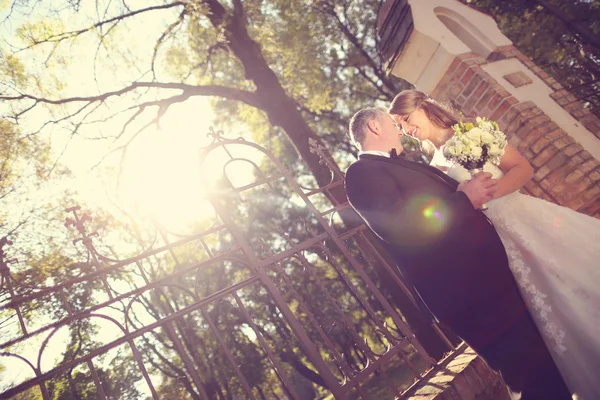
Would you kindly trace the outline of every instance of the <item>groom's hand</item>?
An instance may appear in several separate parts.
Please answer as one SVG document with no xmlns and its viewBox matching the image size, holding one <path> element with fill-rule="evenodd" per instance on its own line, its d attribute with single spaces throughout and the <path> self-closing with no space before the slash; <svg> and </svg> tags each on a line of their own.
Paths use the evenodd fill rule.
<svg viewBox="0 0 600 400">
<path fill-rule="evenodd" d="M 491 174 L 486 172 L 480 172 L 474 176 L 471 180 L 463 182 L 457 187 L 457 191 L 462 191 L 469 199 L 475 209 L 481 208 L 483 204 L 493 199 L 493 197 L 497 189 L 497 181 L 493 179 Z"/>
</svg>

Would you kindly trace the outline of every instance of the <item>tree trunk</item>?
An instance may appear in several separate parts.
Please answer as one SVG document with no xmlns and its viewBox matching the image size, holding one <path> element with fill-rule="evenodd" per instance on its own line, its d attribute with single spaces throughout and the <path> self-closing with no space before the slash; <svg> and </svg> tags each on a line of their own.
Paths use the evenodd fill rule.
<svg viewBox="0 0 600 400">
<path fill-rule="evenodd" d="M 287 351 L 280 354 L 281 360 L 287 363 L 291 366 L 301 375 L 305 378 L 314 383 L 318 385 L 327 389 L 328 388 L 325 382 L 320 375 L 309 368 L 291 351 Z"/>
<path fill-rule="evenodd" d="M 256 388 L 261 398 L 261 400 L 267 400 L 263 392 L 263 391 L 260 386 L 256 386 Z"/>
</svg>

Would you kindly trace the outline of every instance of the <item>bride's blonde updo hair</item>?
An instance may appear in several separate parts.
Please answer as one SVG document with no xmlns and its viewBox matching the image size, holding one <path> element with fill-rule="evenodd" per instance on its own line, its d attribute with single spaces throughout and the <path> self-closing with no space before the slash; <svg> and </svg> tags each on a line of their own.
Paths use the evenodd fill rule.
<svg viewBox="0 0 600 400">
<path fill-rule="evenodd" d="M 452 112 L 450 108 L 437 102 L 429 97 L 424 93 L 420 91 L 412 89 L 413 90 L 405 90 L 401 92 L 395 97 L 390 106 L 388 112 L 393 115 L 406 116 L 418 109 L 422 109 L 431 122 L 436 126 L 440 128 L 446 129 L 459 122 L 457 116 Z"/>
</svg>

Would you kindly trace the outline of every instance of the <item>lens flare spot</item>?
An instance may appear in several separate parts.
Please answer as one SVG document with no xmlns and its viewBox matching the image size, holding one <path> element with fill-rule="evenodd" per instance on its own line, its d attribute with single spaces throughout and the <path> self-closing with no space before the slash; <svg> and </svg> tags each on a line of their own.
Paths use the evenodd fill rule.
<svg viewBox="0 0 600 400">
<path fill-rule="evenodd" d="M 419 229 L 435 238 L 447 230 L 451 211 L 445 201 L 439 197 L 430 195 L 420 195 L 411 199 L 411 208 L 420 215 Z"/>
<path fill-rule="evenodd" d="M 429 202 L 423 206 L 422 214 L 425 218 L 432 219 L 430 218 L 440 219 L 442 215 L 441 209 L 444 206 L 440 200 L 437 199 Z"/>
<path fill-rule="evenodd" d="M 423 210 L 423 215 L 427 218 L 432 218 L 430 217 L 434 216 L 435 210 L 430 206 Z"/>
<path fill-rule="evenodd" d="M 422 213 L 425 218 L 433 218 L 440 219 L 442 215 L 439 202 L 436 202 L 436 204 L 432 204 L 428 205 L 423 209 Z"/>
<path fill-rule="evenodd" d="M 452 209 L 442 197 L 436 194 L 424 193 L 419 194 L 414 194 L 407 199 L 402 212 L 404 219 L 403 223 L 410 227 L 411 231 L 400 229 L 399 232 L 402 232 L 402 237 L 397 240 L 407 247 L 415 250 L 426 248 L 432 243 L 438 241 L 448 231 L 450 223 L 452 219 Z M 393 218 L 389 223 L 394 224 Z"/>
</svg>

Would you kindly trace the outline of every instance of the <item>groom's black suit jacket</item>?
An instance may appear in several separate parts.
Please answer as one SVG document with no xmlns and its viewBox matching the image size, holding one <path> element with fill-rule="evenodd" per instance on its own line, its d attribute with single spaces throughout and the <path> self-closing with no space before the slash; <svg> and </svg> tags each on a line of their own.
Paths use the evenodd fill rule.
<svg viewBox="0 0 600 400">
<path fill-rule="evenodd" d="M 524 303 L 508 265 L 505 249 L 493 226 L 481 211 L 475 210 L 464 193 L 456 191 L 458 183 L 434 168 L 402 159 L 371 155 L 362 155 L 357 162 L 350 166 L 346 174 L 346 188 L 350 203 L 379 237 L 392 254 L 404 276 L 415 288 L 428 307 L 438 319 L 453 330 L 483 358 L 489 366 L 501 373 L 504 380 L 514 392 L 522 392 L 523 399 L 570 399 L 570 395 Z"/>
<path fill-rule="evenodd" d="M 388 158 L 383 156 L 364 154 L 346 171 L 346 188 L 349 202 L 381 240 L 394 257 L 403 275 L 416 289 L 428 307 L 438 319 L 451 327 L 472 346 L 484 345 L 520 317 L 524 311 L 512 274 L 509 269 L 505 250 L 493 226 L 482 212 L 475 209 L 465 194 L 456 191 L 458 183 L 433 167 L 408 161 L 402 157 Z"/>
</svg>

